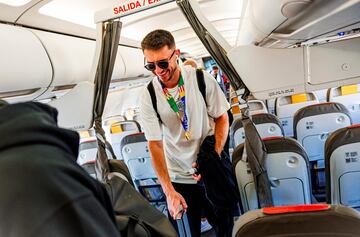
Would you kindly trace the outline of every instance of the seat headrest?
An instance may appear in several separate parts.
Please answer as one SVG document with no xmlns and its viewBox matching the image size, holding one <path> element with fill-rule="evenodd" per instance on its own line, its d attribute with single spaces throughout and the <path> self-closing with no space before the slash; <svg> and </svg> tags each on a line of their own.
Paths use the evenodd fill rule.
<svg viewBox="0 0 360 237">
<path fill-rule="evenodd" d="M 302 94 L 296 94 L 291 96 L 291 103 L 293 104 L 306 102 L 308 100 L 307 95 L 308 94 L 304 93 Z"/>
<path fill-rule="evenodd" d="M 355 210 L 345 206 L 321 204 L 309 205 L 282 207 L 268 208 L 250 211 L 241 216 L 236 222 L 234 226 L 233 233 L 233 237 L 259 237 L 288 236 L 319 236 L 323 237 L 352 236 L 356 236 L 360 235 L 360 228 L 358 228 L 360 221 L 360 214 Z"/>
<path fill-rule="evenodd" d="M 266 123 L 270 123 L 277 124 L 282 130 L 282 125 L 280 121 L 275 115 L 268 113 L 258 113 L 260 114 L 255 114 L 251 116 L 251 118 L 254 124 L 257 125 Z M 235 132 L 236 131 L 241 128 L 243 127 L 241 119 L 238 119 L 234 121 L 231 127 L 231 134 L 229 135 L 233 136 Z M 284 134 L 283 130 L 282 132 Z"/>
<path fill-rule="evenodd" d="M 305 150 L 304 149 L 299 143 L 299 142 L 294 139 L 287 137 L 270 137 L 272 138 L 267 138 L 263 139 L 264 143 L 265 146 L 268 154 L 278 153 L 285 152 L 291 152 L 296 153 L 305 158 L 306 161 L 308 161 L 308 157 Z M 233 170 L 235 170 L 235 168 L 237 164 L 243 157 L 244 144 L 240 144 L 234 149 L 232 161 Z"/>
<path fill-rule="evenodd" d="M 358 85 L 356 84 L 352 85 L 341 86 L 340 91 L 341 89 L 341 96 L 343 96 L 351 94 L 357 94 L 358 92 Z"/>
<path fill-rule="evenodd" d="M 320 103 L 307 106 L 300 109 L 295 113 L 294 118 L 293 126 L 294 130 L 294 135 L 296 138 L 296 129 L 297 125 L 301 119 L 308 117 L 325 114 L 332 113 L 340 113 L 344 114 L 349 117 L 349 118 L 351 122 L 351 116 L 348 110 L 343 104 L 335 102 L 327 102 L 325 103 Z"/>
<path fill-rule="evenodd" d="M 141 142 L 145 142 L 147 141 L 143 132 L 138 133 L 130 134 L 124 137 L 121 142 L 120 146 L 121 148 L 128 144 Z"/>
</svg>

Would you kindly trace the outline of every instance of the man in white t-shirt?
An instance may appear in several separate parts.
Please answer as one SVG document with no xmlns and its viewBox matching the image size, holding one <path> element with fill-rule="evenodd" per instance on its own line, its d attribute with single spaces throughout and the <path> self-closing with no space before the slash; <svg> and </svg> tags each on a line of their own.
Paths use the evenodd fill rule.
<svg viewBox="0 0 360 237">
<path fill-rule="evenodd" d="M 160 120 L 154 108 L 149 91 L 145 88 L 141 98 L 141 120 L 148 143 L 153 165 L 166 196 L 169 213 L 175 219 L 179 214 L 182 208 L 187 211 L 192 237 L 200 236 L 200 222 L 202 205 L 210 205 L 206 198 L 203 186 L 196 184 L 202 178 L 194 173 L 195 163 L 201 144 L 207 136 L 215 135 L 215 151 L 220 155 L 227 138 L 229 125 L 227 112 L 229 105 L 223 93 L 214 78 L 204 71 L 204 79 L 206 86 L 206 95 L 207 107 L 197 84 L 195 69 L 189 66 L 181 67 L 177 63 L 180 52 L 176 47 L 174 39 L 170 32 L 163 30 L 156 30 L 146 35 L 141 44 L 145 59 L 145 68 L 153 72 L 155 76 L 151 82 L 155 91 L 157 108 Z"/>
</svg>

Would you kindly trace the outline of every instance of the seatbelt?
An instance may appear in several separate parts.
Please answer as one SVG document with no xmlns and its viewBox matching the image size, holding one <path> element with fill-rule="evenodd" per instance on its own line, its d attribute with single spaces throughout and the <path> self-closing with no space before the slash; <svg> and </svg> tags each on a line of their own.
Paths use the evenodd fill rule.
<svg viewBox="0 0 360 237">
<path fill-rule="evenodd" d="M 244 96 L 245 92 L 243 90 L 243 94 L 237 92 L 239 100 L 239 104 L 241 111 L 241 119 L 243 126 L 245 134 L 245 144 L 244 153 L 246 149 L 247 157 L 247 161 L 250 167 L 253 177 L 258 198 L 258 204 L 259 208 L 268 207 L 273 206 L 273 201 L 270 182 L 268 177 L 267 172 L 265 165 L 265 161 L 267 154 L 266 148 L 254 124 L 249 115 L 249 108 L 247 102 L 243 97 L 247 98 L 247 96 Z"/>
</svg>

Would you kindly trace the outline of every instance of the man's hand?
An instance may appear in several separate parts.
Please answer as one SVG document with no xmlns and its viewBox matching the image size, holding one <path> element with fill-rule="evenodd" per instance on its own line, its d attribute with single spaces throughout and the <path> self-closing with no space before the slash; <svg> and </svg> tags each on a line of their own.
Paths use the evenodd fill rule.
<svg viewBox="0 0 360 237">
<path fill-rule="evenodd" d="M 215 148 L 215 152 L 219 155 L 220 158 L 221 156 L 222 149 L 220 148 Z"/>
<path fill-rule="evenodd" d="M 186 212 L 187 210 L 187 205 L 184 198 L 183 199 L 182 195 L 174 190 L 166 194 L 167 200 L 167 204 L 170 215 L 172 216 L 174 220 L 181 216 L 182 211 Z"/>
<path fill-rule="evenodd" d="M 196 173 L 192 174 L 193 179 L 197 181 L 198 183 L 201 179 L 201 174 L 194 174 Z M 198 164 L 195 162 L 192 163 L 192 168 L 198 168 Z"/>
<path fill-rule="evenodd" d="M 228 115 L 226 111 L 224 114 L 219 117 L 215 119 L 215 150 L 219 156 L 220 157 L 225 144 L 227 139 L 229 127 L 229 124 Z"/>
</svg>

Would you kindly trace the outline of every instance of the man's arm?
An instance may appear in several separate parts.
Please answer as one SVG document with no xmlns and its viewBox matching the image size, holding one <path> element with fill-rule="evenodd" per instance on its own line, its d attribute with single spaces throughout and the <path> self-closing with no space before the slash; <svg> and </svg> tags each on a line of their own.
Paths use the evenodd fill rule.
<svg viewBox="0 0 360 237">
<path fill-rule="evenodd" d="M 229 123 L 228 116 L 227 112 L 226 112 L 214 120 L 215 122 L 215 150 L 219 155 L 220 156 L 226 142 L 228 134 L 229 127 Z"/>
<path fill-rule="evenodd" d="M 163 147 L 163 141 L 149 141 L 148 143 L 151 156 L 152 164 L 156 172 L 160 182 L 163 190 L 167 198 L 167 202 L 169 211 L 171 215 L 175 220 L 180 211 L 179 208 L 180 204 L 186 212 L 187 205 L 183 197 L 177 192 L 175 190 L 171 182 L 167 168 Z"/>
</svg>

